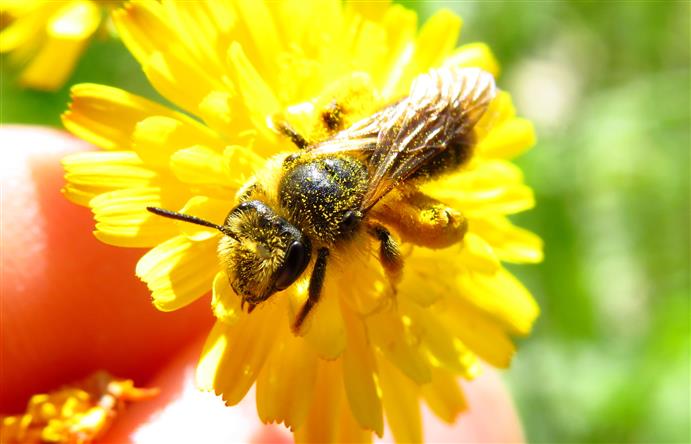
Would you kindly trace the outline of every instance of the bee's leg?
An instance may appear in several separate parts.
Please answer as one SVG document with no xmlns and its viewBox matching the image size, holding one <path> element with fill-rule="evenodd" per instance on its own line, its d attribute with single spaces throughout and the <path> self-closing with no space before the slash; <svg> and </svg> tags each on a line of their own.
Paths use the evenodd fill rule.
<svg viewBox="0 0 691 444">
<path fill-rule="evenodd" d="M 293 325 L 293 331 L 298 332 L 307 316 L 312 309 L 318 302 L 320 298 L 325 276 L 327 261 L 329 254 L 329 250 L 326 248 L 322 248 L 318 250 L 316 262 L 310 279 L 308 290 L 308 298 L 298 314 Z"/>
<path fill-rule="evenodd" d="M 241 311 L 244 311 L 245 307 L 245 304 L 247 304 L 247 313 L 249 314 L 256 308 L 256 304 L 255 304 L 248 302 L 244 299 L 242 299 L 241 304 Z"/>
<path fill-rule="evenodd" d="M 418 191 L 399 193 L 385 201 L 370 213 L 371 217 L 395 229 L 404 241 L 417 245 L 432 248 L 444 248 L 462 241 L 467 229 L 467 220 L 460 212 Z"/>
<path fill-rule="evenodd" d="M 292 142 L 295 145 L 300 149 L 306 149 L 309 145 L 308 141 L 301 135 L 286 121 L 281 121 L 277 123 L 277 128 L 280 133 L 288 137 Z"/>
<path fill-rule="evenodd" d="M 322 122 L 329 132 L 332 134 L 342 129 L 343 129 L 343 108 L 338 102 L 334 101 L 327 105 L 321 113 L 321 118 Z"/>
<path fill-rule="evenodd" d="M 404 263 L 396 241 L 392 237 L 388 229 L 379 224 L 372 223 L 369 228 L 369 232 L 380 242 L 379 255 L 379 259 L 393 286 L 400 278 L 402 269 Z"/>
</svg>

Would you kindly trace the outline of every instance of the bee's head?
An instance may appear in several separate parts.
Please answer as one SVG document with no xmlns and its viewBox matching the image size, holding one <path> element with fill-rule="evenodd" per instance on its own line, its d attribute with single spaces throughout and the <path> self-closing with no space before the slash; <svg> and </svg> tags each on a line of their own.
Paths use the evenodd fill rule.
<svg viewBox="0 0 691 444">
<path fill-rule="evenodd" d="M 257 200 L 252 200 L 240 204 L 230 211 L 223 226 L 191 215 L 154 207 L 147 207 L 147 210 L 157 215 L 217 229 L 224 235 L 219 244 L 219 255 L 225 265 L 231 286 L 244 302 L 254 305 L 269 298 L 272 294 L 288 287 L 301 275 L 309 263 L 311 255 L 311 243 L 309 238 L 265 204 Z"/>
<path fill-rule="evenodd" d="M 309 262 L 311 254 L 311 242 L 302 232 L 283 218 L 278 216 L 270 207 L 258 200 L 253 200 L 242 203 L 229 212 L 222 231 L 225 235 L 219 245 L 219 255 L 224 262 L 233 289 L 246 302 L 253 305 L 265 300 L 277 291 L 287 288 L 303 273 Z"/>
</svg>

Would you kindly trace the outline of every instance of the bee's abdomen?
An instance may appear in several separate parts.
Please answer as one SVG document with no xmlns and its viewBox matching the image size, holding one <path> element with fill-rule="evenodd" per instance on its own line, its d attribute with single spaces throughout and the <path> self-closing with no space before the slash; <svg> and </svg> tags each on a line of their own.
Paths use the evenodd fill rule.
<svg viewBox="0 0 691 444">
<path fill-rule="evenodd" d="M 287 171 L 279 183 L 279 198 L 281 207 L 289 214 L 291 221 L 310 237 L 326 243 L 332 243 L 344 235 L 341 223 L 346 212 L 359 209 L 367 186 L 368 175 L 366 167 L 358 160 L 346 156 L 332 157 L 328 156 L 304 161 L 297 160 L 286 166 Z"/>
<path fill-rule="evenodd" d="M 420 178 L 433 179 L 442 175 L 456 171 L 469 160 L 472 156 L 474 144 L 474 137 L 467 135 L 463 137 L 453 140 L 448 144 L 447 149 L 438 154 L 420 167 L 416 172 L 411 175 L 410 179 L 416 179 Z"/>
</svg>

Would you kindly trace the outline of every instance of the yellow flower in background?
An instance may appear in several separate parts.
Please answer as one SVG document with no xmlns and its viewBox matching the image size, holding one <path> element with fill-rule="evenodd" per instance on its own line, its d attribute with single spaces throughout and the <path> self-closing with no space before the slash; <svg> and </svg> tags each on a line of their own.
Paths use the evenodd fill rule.
<svg viewBox="0 0 691 444">
<path fill-rule="evenodd" d="M 205 345 L 196 374 L 199 387 L 219 393 L 228 405 L 237 404 L 256 383 L 257 409 L 262 421 L 286 423 L 299 441 L 365 441 L 383 433 L 384 416 L 398 442 L 422 441 L 420 398 L 441 418 L 451 423 L 466 406 L 456 376 L 472 379 L 478 374 L 480 359 L 500 368 L 507 367 L 515 350 L 511 336 L 528 334 L 539 310 L 529 293 L 500 263 L 528 263 L 542 260 L 540 238 L 513 225 L 506 216 L 532 207 L 535 200 L 519 169 L 509 161 L 535 143 L 532 124 L 516 116 L 508 93 L 500 91 L 475 129 L 477 142 L 472 160 L 459 172 L 423 186 L 421 191 L 464 213 L 469 227 L 462 243 L 439 251 L 401 243 L 406 266 L 394 293 L 377 258 L 378 243 L 364 240 L 333 256 L 321 297 L 298 335 L 290 327 L 306 297 L 310 273 L 246 314 L 217 255 L 220 232 L 150 214 L 145 207 L 159 207 L 194 215 L 220 224 L 237 202 L 237 195 L 255 175 L 272 171 L 273 155 L 296 150 L 288 139 L 274 130 L 277 115 L 312 142 L 326 138 L 322 111 L 334 102 L 342 104 L 346 126 L 405 96 L 417 76 L 439 66 L 479 67 L 497 76 L 498 65 L 486 45 L 477 42 L 456 47 L 462 20 L 448 10 L 439 11 L 418 29 L 416 14 L 397 4 L 321 1 L 133 1 L 112 15 L 123 41 L 141 64 L 152 85 L 182 112 L 112 87 L 84 84 L 73 87 L 73 102 L 62 118 L 67 129 L 105 151 L 75 154 L 64 159 L 67 183 L 63 192 L 73 202 L 93 208 L 98 239 L 115 246 L 152 248 L 137 264 L 137 275 L 149 285 L 155 306 L 164 312 L 181 308 L 212 290 L 212 308 L 218 320 Z"/>
<path fill-rule="evenodd" d="M 144 389 L 135 387 L 132 380 L 116 378 L 104 371 L 99 371 L 80 381 L 49 393 L 38 394 L 31 397 L 25 413 L 21 415 L 0 417 L 0 435 L 5 443 L 67 442 L 72 443 L 90 443 L 102 436 L 121 412 L 125 409 L 125 403 L 146 400 L 158 395 L 158 389 Z"/>
<path fill-rule="evenodd" d="M 102 23 L 103 5 L 107 5 L 108 1 L 74 0 L 0 0 L 0 15 L 2 19 L 0 34 L 0 53 L 8 53 L 12 63 L 23 68 L 18 80 L 22 86 L 37 89 L 50 91 L 58 89 L 65 83 L 90 39 Z"/>
</svg>

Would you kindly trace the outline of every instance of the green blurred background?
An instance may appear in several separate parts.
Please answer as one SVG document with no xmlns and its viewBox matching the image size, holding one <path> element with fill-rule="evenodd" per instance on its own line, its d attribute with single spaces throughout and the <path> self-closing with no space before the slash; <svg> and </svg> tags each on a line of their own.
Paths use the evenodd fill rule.
<svg viewBox="0 0 691 444">
<path fill-rule="evenodd" d="M 546 260 L 538 266 L 511 267 L 534 293 L 543 310 L 532 336 L 522 341 L 511 371 L 505 373 L 524 422 L 529 442 L 589 443 L 593 442 L 690 443 L 690 335 L 689 284 L 691 240 L 689 233 L 690 101 L 689 43 L 690 3 L 627 1 L 593 2 L 494 1 L 482 2 L 403 2 L 418 10 L 423 19 L 441 7 L 451 8 L 465 19 L 461 42 L 485 41 L 493 48 L 503 68 L 498 84 L 512 93 L 520 114 L 534 121 L 540 139 L 535 149 L 517 160 L 537 195 L 538 208 L 514 218 L 518 224 L 539 233 L 545 241 Z M 113 85 L 156 98 L 135 62 L 118 41 L 95 39 L 86 52 L 69 83 L 94 82 Z M 53 94 L 18 89 L 4 63 L 0 80 L 0 122 L 59 125 L 59 116 L 68 101 L 68 86 Z"/>
</svg>

